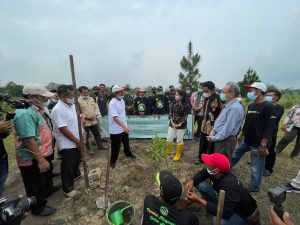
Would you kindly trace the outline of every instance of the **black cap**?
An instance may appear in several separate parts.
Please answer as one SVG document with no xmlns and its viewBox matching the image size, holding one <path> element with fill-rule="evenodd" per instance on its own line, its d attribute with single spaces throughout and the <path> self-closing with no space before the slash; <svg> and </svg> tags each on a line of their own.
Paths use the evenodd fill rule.
<svg viewBox="0 0 300 225">
<path fill-rule="evenodd" d="M 211 81 L 207 81 L 203 83 L 202 86 L 202 87 L 206 87 L 210 89 L 210 90 L 214 90 L 215 88 L 215 84 Z"/>
<path fill-rule="evenodd" d="M 156 90 L 156 87 L 152 87 L 151 89 L 152 91 Z"/>
<path fill-rule="evenodd" d="M 182 186 L 178 178 L 174 176 L 171 172 L 167 171 L 161 171 L 156 175 L 156 179 L 159 185 L 163 200 L 168 204 L 172 204 L 171 205 L 175 204 L 177 200 L 181 197 L 182 193 Z"/>
<path fill-rule="evenodd" d="M 157 90 L 162 91 L 163 89 L 163 87 L 162 86 L 158 86 L 157 89 Z"/>
</svg>

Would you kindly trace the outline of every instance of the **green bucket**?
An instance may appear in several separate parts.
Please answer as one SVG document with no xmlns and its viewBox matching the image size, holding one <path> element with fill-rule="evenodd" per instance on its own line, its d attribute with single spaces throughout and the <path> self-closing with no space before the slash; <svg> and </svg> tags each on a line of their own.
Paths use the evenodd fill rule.
<svg viewBox="0 0 300 225">
<path fill-rule="evenodd" d="M 116 201 L 109 206 L 106 211 L 106 218 L 109 224 L 112 225 L 131 225 L 135 217 L 135 209 L 133 205 L 130 202 L 126 201 Z"/>
</svg>

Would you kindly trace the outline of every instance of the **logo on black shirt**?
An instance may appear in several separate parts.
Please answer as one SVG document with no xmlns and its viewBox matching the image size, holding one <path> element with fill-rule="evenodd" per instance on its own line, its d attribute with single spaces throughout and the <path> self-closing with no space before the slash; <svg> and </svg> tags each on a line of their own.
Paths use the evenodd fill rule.
<svg viewBox="0 0 300 225">
<path fill-rule="evenodd" d="M 160 208 L 160 212 L 163 216 L 167 216 L 168 214 L 168 210 L 165 206 L 161 206 Z"/>
</svg>

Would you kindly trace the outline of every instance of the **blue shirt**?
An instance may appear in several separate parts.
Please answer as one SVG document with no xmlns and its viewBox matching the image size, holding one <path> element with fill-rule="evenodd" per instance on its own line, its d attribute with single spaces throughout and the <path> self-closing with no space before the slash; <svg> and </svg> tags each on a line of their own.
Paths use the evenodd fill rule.
<svg viewBox="0 0 300 225">
<path fill-rule="evenodd" d="M 224 108 L 219 115 L 216 120 L 214 124 L 214 126 L 210 136 L 211 136 L 213 142 L 216 141 L 220 141 L 225 139 L 230 136 L 235 135 L 237 135 L 241 126 L 242 122 L 244 118 L 244 111 L 243 107 L 239 102 L 237 99 L 235 99 L 231 101 L 227 103 L 226 103 Z"/>
</svg>

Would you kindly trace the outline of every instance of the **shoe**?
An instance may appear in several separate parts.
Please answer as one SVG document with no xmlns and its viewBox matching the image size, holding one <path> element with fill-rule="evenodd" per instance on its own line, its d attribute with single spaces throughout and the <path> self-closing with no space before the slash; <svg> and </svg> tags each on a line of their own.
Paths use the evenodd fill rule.
<svg viewBox="0 0 300 225">
<path fill-rule="evenodd" d="M 110 163 L 110 166 L 113 170 L 115 168 L 116 164 L 114 163 Z"/>
<path fill-rule="evenodd" d="M 169 155 L 172 153 L 172 142 L 166 142 L 166 154 Z"/>
<path fill-rule="evenodd" d="M 246 188 L 249 193 L 254 192 L 259 192 L 260 190 L 256 188 L 254 188 L 250 186 Z"/>
<path fill-rule="evenodd" d="M 300 193 L 300 189 L 298 189 L 291 185 L 291 183 L 287 183 L 289 184 L 286 184 L 284 188 L 286 191 L 286 192 L 290 193 L 291 192 Z"/>
<path fill-rule="evenodd" d="M 133 159 L 136 159 L 136 156 L 131 152 L 127 155 L 125 156 L 131 158 Z"/>
<path fill-rule="evenodd" d="M 69 198 L 73 198 L 79 195 L 81 193 L 75 190 L 73 190 L 67 193 L 64 192 L 65 197 Z"/>
<path fill-rule="evenodd" d="M 39 212 L 33 212 L 32 210 L 32 214 L 36 216 L 40 216 L 44 217 L 45 216 L 49 216 L 55 213 L 56 212 L 56 208 L 46 205 L 45 205 L 43 209 L 38 211 Z"/>
<path fill-rule="evenodd" d="M 56 177 L 61 175 L 60 174 L 59 172 L 52 172 L 52 177 Z"/>
<path fill-rule="evenodd" d="M 262 175 L 267 177 L 271 175 L 273 173 L 271 171 L 267 170 L 265 170 L 264 175 Z"/>
<path fill-rule="evenodd" d="M 184 144 L 177 144 L 176 147 L 176 153 L 173 159 L 173 161 L 178 161 L 180 158 L 182 154 L 184 148 Z"/>
</svg>

